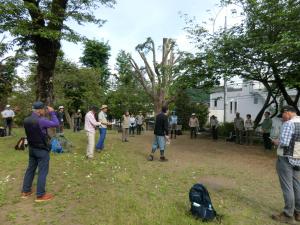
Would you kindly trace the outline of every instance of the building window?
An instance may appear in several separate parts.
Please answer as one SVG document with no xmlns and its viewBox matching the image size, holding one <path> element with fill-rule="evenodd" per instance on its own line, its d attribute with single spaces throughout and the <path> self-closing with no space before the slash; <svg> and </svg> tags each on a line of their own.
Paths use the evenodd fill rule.
<svg viewBox="0 0 300 225">
<path fill-rule="evenodd" d="M 256 96 L 254 96 L 254 104 L 258 104 L 258 97 Z"/>
<path fill-rule="evenodd" d="M 234 104 L 234 111 L 236 114 L 237 110 L 237 101 L 235 101 Z"/>
<path fill-rule="evenodd" d="M 217 107 L 217 99 L 215 99 L 214 102 L 214 107 Z"/>
<path fill-rule="evenodd" d="M 230 112 L 232 115 L 233 107 L 233 102 L 231 100 L 230 105 Z"/>
</svg>

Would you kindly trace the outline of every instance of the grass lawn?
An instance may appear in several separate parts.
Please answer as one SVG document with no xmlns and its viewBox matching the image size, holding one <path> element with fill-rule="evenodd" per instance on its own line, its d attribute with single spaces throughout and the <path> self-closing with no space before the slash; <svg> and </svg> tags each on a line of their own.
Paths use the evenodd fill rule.
<svg viewBox="0 0 300 225">
<path fill-rule="evenodd" d="M 192 225 L 201 223 L 189 215 L 189 207 L 188 192 L 193 183 L 202 182 L 208 187 L 214 206 L 219 214 L 224 215 L 221 224 L 230 225 L 263 225 L 276 224 L 269 217 L 274 212 L 280 212 L 283 206 L 283 201 L 277 176 L 275 172 L 275 153 L 266 152 L 259 146 L 251 147 L 232 144 L 221 141 L 217 142 L 207 139 L 190 140 L 187 135 L 180 136 L 169 145 L 166 154 L 169 162 L 158 162 L 158 151 L 154 162 L 145 161 L 151 147 L 152 136 L 150 132 L 143 135 L 130 138 L 130 143 L 121 143 L 120 135 L 112 131 L 108 132 L 105 151 L 96 155 L 95 160 L 89 161 L 85 160 L 86 137 L 84 132 L 74 133 L 67 131 L 66 136 L 76 146 L 72 153 L 58 154 L 51 154 L 50 171 L 47 181 L 47 191 L 55 195 L 55 200 L 44 203 L 34 203 L 34 196 L 26 200 L 20 199 L 20 190 L 25 169 L 27 165 L 28 151 L 15 151 L 14 146 L 19 138 L 23 133 L 23 129 L 15 129 L 16 136 L 0 138 L 0 225 L 23 224 L 110 225 L 140 225 L 144 224 L 153 225 Z"/>
</svg>

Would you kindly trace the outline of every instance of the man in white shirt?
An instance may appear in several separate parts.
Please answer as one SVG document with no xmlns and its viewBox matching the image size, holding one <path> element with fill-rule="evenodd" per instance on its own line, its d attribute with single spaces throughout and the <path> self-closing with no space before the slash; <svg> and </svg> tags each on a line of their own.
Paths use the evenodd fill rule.
<svg viewBox="0 0 300 225">
<path fill-rule="evenodd" d="M 95 118 L 95 115 L 98 110 L 98 107 L 94 106 L 92 106 L 90 111 L 85 115 L 85 123 L 84 128 L 86 132 L 88 138 L 86 158 L 91 159 L 94 157 L 95 137 L 95 130 L 96 126 L 100 126 L 101 124 L 101 122 L 97 122 Z"/>
<path fill-rule="evenodd" d="M 6 133 L 9 137 L 11 134 L 13 120 L 13 118 L 15 115 L 14 111 L 11 109 L 10 105 L 6 105 L 5 110 L 4 109 L 1 113 L 2 117 L 4 120 L 5 127 Z"/>
<path fill-rule="evenodd" d="M 99 152 L 103 150 L 104 148 L 104 142 L 106 137 L 107 125 L 111 125 L 112 124 L 107 121 L 107 114 L 108 106 L 106 105 L 102 105 L 101 110 L 98 115 L 98 121 L 102 124 L 99 126 L 99 130 L 100 134 L 98 142 L 96 146 L 96 151 Z"/>
</svg>

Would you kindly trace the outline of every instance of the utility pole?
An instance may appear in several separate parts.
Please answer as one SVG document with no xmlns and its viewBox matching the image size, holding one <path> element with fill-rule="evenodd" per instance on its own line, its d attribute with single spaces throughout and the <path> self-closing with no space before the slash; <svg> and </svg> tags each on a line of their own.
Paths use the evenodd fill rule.
<svg viewBox="0 0 300 225">
<path fill-rule="evenodd" d="M 226 78 L 227 74 L 225 72 L 224 77 L 224 118 L 223 122 L 225 123 L 226 121 L 227 105 L 227 76 Z M 225 22 L 224 26 L 225 34 L 226 36 L 227 26 L 227 16 L 225 16 Z"/>
</svg>

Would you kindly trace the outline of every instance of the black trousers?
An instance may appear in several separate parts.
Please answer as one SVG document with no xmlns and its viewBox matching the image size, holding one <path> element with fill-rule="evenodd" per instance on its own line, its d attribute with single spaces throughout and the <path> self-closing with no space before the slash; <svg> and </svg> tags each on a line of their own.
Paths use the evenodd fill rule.
<svg viewBox="0 0 300 225">
<path fill-rule="evenodd" d="M 141 135 L 142 125 L 137 124 L 137 135 Z"/>
<path fill-rule="evenodd" d="M 270 150 L 272 149 L 272 143 L 270 138 L 268 137 L 270 137 L 270 133 L 263 133 L 263 136 L 264 148 Z"/>
<path fill-rule="evenodd" d="M 214 140 L 217 140 L 218 138 L 218 128 L 214 126 L 212 126 L 212 136 Z"/>
<path fill-rule="evenodd" d="M 191 127 L 191 140 L 194 136 L 195 139 L 197 136 L 197 128 L 195 127 Z"/>
<path fill-rule="evenodd" d="M 10 136 L 11 134 L 13 119 L 10 117 L 5 119 L 5 123 L 6 135 Z"/>
</svg>

